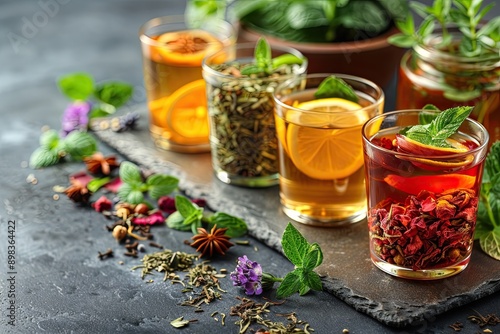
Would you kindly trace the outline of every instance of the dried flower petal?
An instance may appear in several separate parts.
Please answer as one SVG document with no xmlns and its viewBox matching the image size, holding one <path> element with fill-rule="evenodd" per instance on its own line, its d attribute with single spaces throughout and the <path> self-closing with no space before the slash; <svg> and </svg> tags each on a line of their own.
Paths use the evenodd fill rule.
<svg viewBox="0 0 500 334">
<path fill-rule="evenodd" d="M 157 211 L 148 216 L 139 217 L 135 217 L 132 219 L 132 223 L 136 225 L 151 225 L 160 224 L 165 222 L 165 218 L 163 216 L 161 212 Z"/>
<path fill-rule="evenodd" d="M 102 195 L 98 200 L 93 203 L 92 204 L 93 209 L 98 212 L 108 211 L 112 209 L 113 205 L 112 201 L 107 198 L 106 196 Z"/>
</svg>

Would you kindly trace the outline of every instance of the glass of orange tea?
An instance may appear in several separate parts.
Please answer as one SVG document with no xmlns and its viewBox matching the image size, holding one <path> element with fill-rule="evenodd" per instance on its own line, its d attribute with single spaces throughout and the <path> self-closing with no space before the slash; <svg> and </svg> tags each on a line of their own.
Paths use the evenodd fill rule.
<svg viewBox="0 0 500 334">
<path fill-rule="evenodd" d="M 279 173 L 280 195 L 283 210 L 286 215 L 298 222 L 321 226 L 340 226 L 358 222 L 366 217 L 366 196 L 363 163 L 363 152 L 361 134 L 361 127 L 370 118 L 383 112 L 385 96 L 382 89 L 374 83 L 363 78 L 340 74 L 310 74 L 293 78 L 285 82 L 277 88 L 274 95 L 276 132 L 279 143 Z M 338 88 L 335 83 L 330 89 L 324 90 L 322 86 L 332 78 L 343 83 Z M 347 88 L 349 95 L 342 94 Z"/>
<path fill-rule="evenodd" d="M 439 112 L 430 110 L 404 110 L 386 113 L 375 117 L 365 124 L 362 131 L 365 156 L 365 163 L 368 203 L 368 223 L 371 261 L 382 271 L 398 277 L 423 280 L 437 279 L 452 276 L 464 270 L 468 265 L 473 245 L 484 160 L 486 156 L 489 136 L 483 125 L 469 118 L 463 112 L 469 107 L 458 107 Z M 463 120 L 457 120 L 461 115 Z"/>
<path fill-rule="evenodd" d="M 187 153 L 208 152 L 210 148 L 205 83 L 202 77 L 201 65 L 203 59 L 206 55 L 234 45 L 236 40 L 236 35 L 232 25 L 227 22 L 210 20 L 207 24 L 195 29 L 187 26 L 183 16 L 169 16 L 151 19 L 141 27 L 139 32 L 142 49 L 144 78 L 150 117 L 150 132 L 156 146 L 163 149 Z"/>
</svg>

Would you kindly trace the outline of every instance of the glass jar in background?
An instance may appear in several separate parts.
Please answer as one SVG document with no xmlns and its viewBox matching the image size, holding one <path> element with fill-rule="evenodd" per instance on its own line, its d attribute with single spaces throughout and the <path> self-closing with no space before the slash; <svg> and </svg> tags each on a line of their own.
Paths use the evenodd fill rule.
<svg viewBox="0 0 500 334">
<path fill-rule="evenodd" d="M 427 104 L 432 104 L 442 110 L 457 106 L 475 106 L 470 117 L 483 124 L 490 134 L 490 144 L 500 139 L 500 54 L 488 53 L 482 53 L 475 57 L 468 57 L 458 56 L 439 48 L 442 38 L 438 35 L 431 35 L 426 39 L 425 43 L 416 45 L 403 56 L 400 66 L 397 93 L 396 109 L 400 110 L 405 109 L 421 108 Z M 459 35 L 454 33 L 454 42 L 450 45 L 457 45 Z"/>
<path fill-rule="evenodd" d="M 173 151 L 189 153 L 206 152 L 210 151 L 209 140 L 209 128 L 208 121 L 205 83 L 202 77 L 201 63 L 206 55 L 234 45 L 236 40 L 236 34 L 231 24 L 221 20 L 217 21 L 211 20 L 196 29 L 188 27 L 183 16 L 167 16 L 153 19 L 147 22 L 141 27 L 139 32 L 142 49 L 144 79 L 150 115 L 150 132 L 156 147 Z"/>
<path fill-rule="evenodd" d="M 226 49 L 206 57 L 203 63 L 203 76 L 207 85 L 207 93 L 212 161 L 214 172 L 220 181 L 230 184 L 249 187 L 266 187 L 278 184 L 278 172 L 279 168 L 278 147 L 275 130 L 273 92 L 278 85 L 286 80 L 306 72 L 308 62 L 300 52 L 292 48 L 271 46 L 271 57 L 275 58 L 287 54 L 291 54 L 302 60 L 302 64 L 284 65 L 280 66 L 273 72 L 264 76 L 256 75 L 241 75 L 240 70 L 244 65 L 255 62 L 255 43 L 237 45 L 233 53 L 231 49 Z"/>
</svg>

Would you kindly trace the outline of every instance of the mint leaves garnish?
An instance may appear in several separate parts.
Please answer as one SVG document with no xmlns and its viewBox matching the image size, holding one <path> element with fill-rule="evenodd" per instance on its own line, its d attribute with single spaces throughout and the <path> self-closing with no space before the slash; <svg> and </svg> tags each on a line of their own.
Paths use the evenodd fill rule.
<svg viewBox="0 0 500 334">
<path fill-rule="evenodd" d="M 314 95 L 315 99 L 330 98 L 336 97 L 345 99 L 354 102 L 358 103 L 359 99 L 355 92 L 353 88 L 343 80 L 333 75 L 331 75 L 324 79 L 319 85 L 317 90 Z"/>
<path fill-rule="evenodd" d="M 411 139 L 426 145 L 438 147 L 451 148 L 453 147 L 445 140 L 456 132 L 465 119 L 469 116 L 473 109 L 473 107 L 463 107 L 456 107 L 447 109 L 438 114 L 430 123 L 422 125 L 417 125 L 403 129 L 400 133 Z"/>
<path fill-rule="evenodd" d="M 124 202 L 132 204 L 144 203 L 144 193 L 147 192 L 149 196 L 154 199 L 157 199 L 172 192 L 177 188 L 179 180 L 173 176 L 161 174 L 155 174 L 148 177 L 144 180 L 142 175 L 138 166 L 128 161 L 125 161 L 120 164 L 119 176 L 123 183 L 118 190 L 118 197 Z"/>
<path fill-rule="evenodd" d="M 240 70 L 242 75 L 263 74 L 268 75 L 270 74 L 279 67 L 285 65 L 291 65 L 296 64 L 301 65 L 305 60 L 292 54 L 284 54 L 274 58 L 272 56 L 271 48 L 268 42 L 265 38 L 261 37 L 257 42 L 254 52 L 255 63 L 247 65 Z"/>
<path fill-rule="evenodd" d="M 319 275 L 313 270 L 323 262 L 323 254 L 320 246 L 316 243 L 310 244 L 291 223 L 288 223 L 283 234 L 281 243 L 285 256 L 295 265 L 295 269 L 287 274 L 284 278 L 277 290 L 277 298 L 285 298 L 297 292 L 301 295 L 305 294 L 310 290 L 322 290 L 322 284 Z"/>
<path fill-rule="evenodd" d="M 85 157 L 90 156 L 97 151 L 97 143 L 94 137 L 85 132 L 79 131 L 74 131 L 64 138 L 60 138 L 56 130 L 49 130 L 41 134 L 40 141 L 40 147 L 33 152 L 30 158 L 30 166 L 35 169 L 51 166 L 60 162 L 63 158 L 68 157 L 80 161 Z"/>
<path fill-rule="evenodd" d="M 187 231 L 191 230 L 193 234 L 198 234 L 197 229 L 202 226 L 202 222 L 208 224 L 211 229 L 215 224 L 219 228 L 227 228 L 225 234 L 230 237 L 240 237 L 246 234 L 248 229 L 245 221 L 241 219 L 222 212 L 217 212 L 210 216 L 204 214 L 204 209 L 193 203 L 187 198 L 181 195 L 177 195 L 175 198 L 175 207 L 178 210 L 169 215 L 166 221 L 167 225 L 171 228 L 183 231 Z"/>
<path fill-rule="evenodd" d="M 475 233 L 475 239 L 478 239 L 482 250 L 495 259 L 500 260 L 500 141 L 496 141 L 491 147 L 485 162 L 484 171 L 481 188 L 481 194 L 478 211 L 477 223 Z"/>
</svg>

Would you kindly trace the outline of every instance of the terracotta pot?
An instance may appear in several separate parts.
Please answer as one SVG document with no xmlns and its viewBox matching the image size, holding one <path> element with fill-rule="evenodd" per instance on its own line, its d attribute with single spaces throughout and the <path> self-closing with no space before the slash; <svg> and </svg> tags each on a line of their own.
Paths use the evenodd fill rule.
<svg viewBox="0 0 500 334">
<path fill-rule="evenodd" d="M 406 49 L 404 49 L 390 45 L 387 41 L 388 37 L 398 32 L 397 28 L 393 27 L 388 32 L 375 38 L 351 42 L 327 43 L 309 43 L 291 42 L 267 35 L 265 37 L 271 45 L 285 45 L 297 49 L 307 57 L 309 62 L 308 73 L 341 73 L 354 75 L 368 79 L 376 83 L 382 87 L 386 87 L 392 79 L 395 72 L 399 65 L 401 58 Z M 239 28 L 238 42 L 256 42 L 261 35 L 242 24 Z"/>
</svg>

